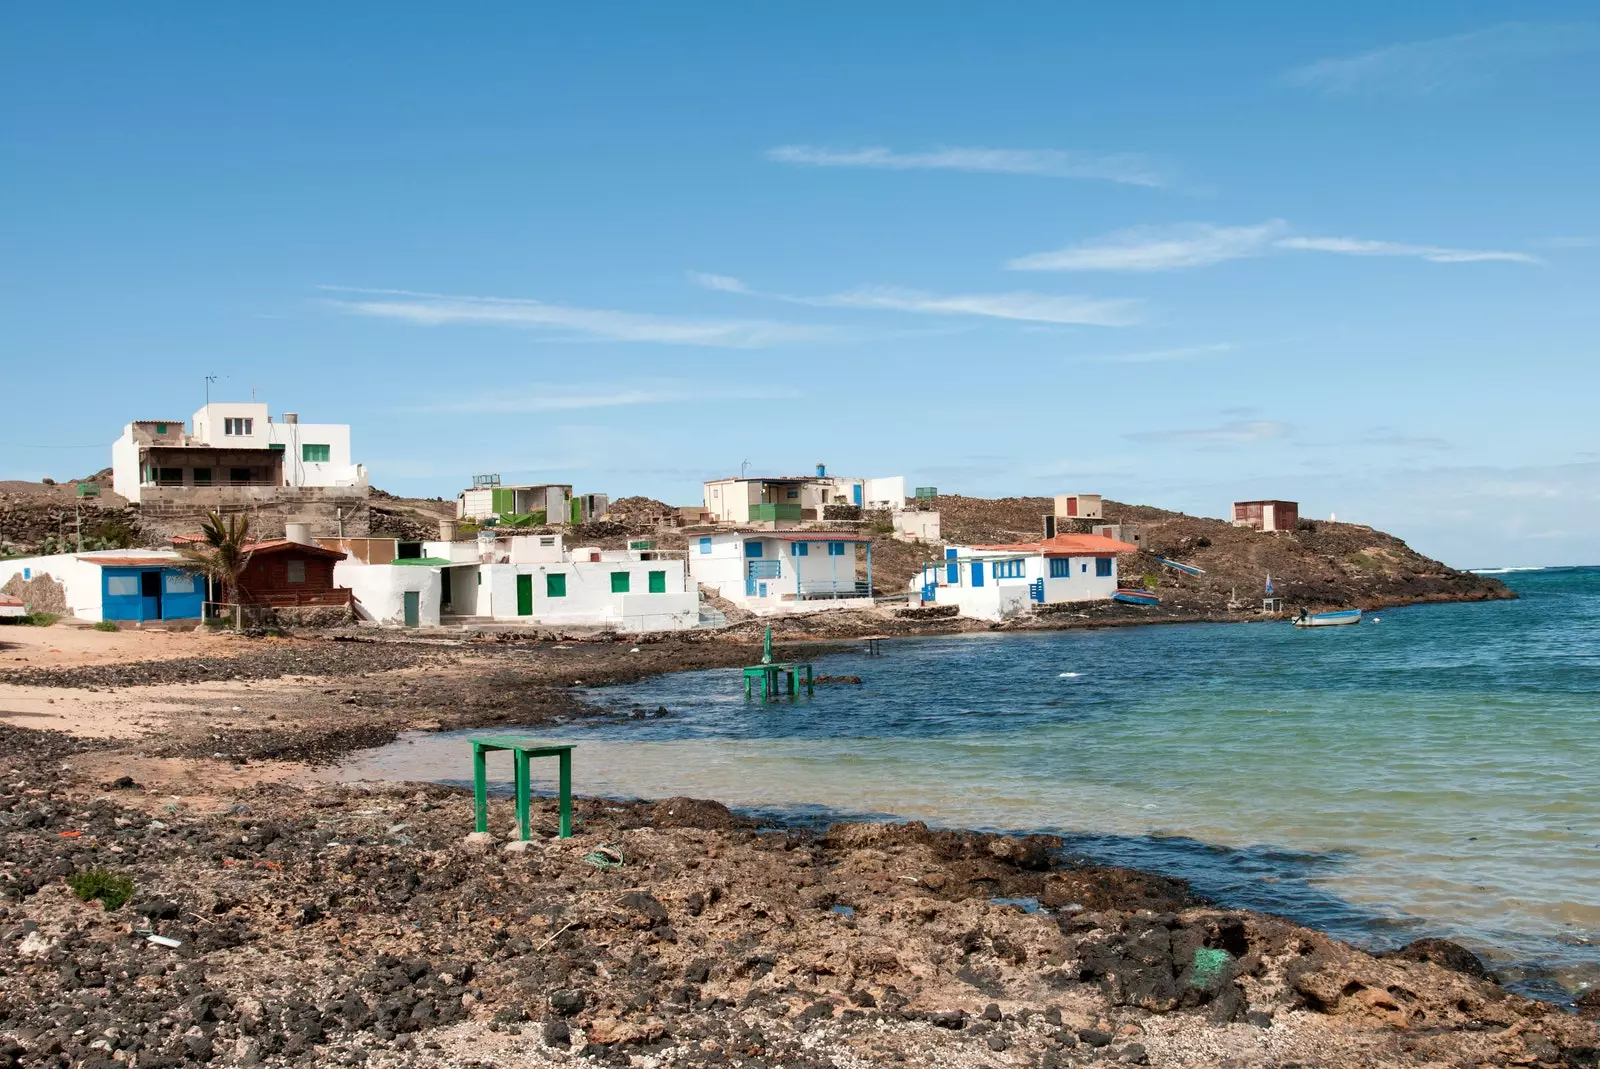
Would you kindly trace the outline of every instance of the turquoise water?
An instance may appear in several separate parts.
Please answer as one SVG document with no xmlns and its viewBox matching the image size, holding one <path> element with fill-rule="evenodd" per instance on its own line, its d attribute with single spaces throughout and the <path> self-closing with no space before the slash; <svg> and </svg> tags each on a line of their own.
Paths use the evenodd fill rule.
<svg viewBox="0 0 1600 1069">
<path fill-rule="evenodd" d="M 578 740 L 577 790 L 619 796 L 698 795 L 784 816 L 892 815 L 952 825 L 1063 833 L 1073 854 L 1179 875 L 1222 903 L 1277 912 L 1365 945 L 1383 947 L 1429 934 L 1459 939 L 1488 956 L 1523 990 L 1558 998 L 1600 981 L 1600 569 L 1559 569 L 1506 575 L 1520 601 L 1392 609 L 1357 627 L 1304 631 L 1282 624 L 1200 625 L 925 639 L 886 643 L 881 658 L 850 651 L 820 661 L 819 672 L 861 675 L 864 685 L 819 687 L 813 699 L 746 704 L 737 670 L 684 673 L 594 692 L 593 699 L 622 709 L 668 707 L 668 718 L 565 727 L 554 733 Z M 375 751 L 346 772 L 466 779 L 464 746 L 448 735 Z"/>
</svg>

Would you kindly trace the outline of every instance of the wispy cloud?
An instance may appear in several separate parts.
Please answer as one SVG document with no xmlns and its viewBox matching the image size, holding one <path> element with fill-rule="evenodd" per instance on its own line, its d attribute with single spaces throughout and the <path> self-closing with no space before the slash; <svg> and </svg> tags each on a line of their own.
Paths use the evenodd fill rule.
<svg viewBox="0 0 1600 1069">
<path fill-rule="evenodd" d="M 1600 246 L 1600 238 L 1585 236 L 1557 236 L 1540 240 L 1534 244 L 1542 248 L 1555 249 L 1582 249 Z"/>
<path fill-rule="evenodd" d="M 1138 432 L 1125 435 L 1129 440 L 1153 443 L 1194 444 L 1246 444 L 1284 438 L 1290 433 L 1290 424 L 1269 420 L 1239 420 L 1212 427 L 1162 431 Z"/>
<path fill-rule="evenodd" d="M 1271 220 L 1260 225 L 1227 227 L 1204 223 L 1190 223 L 1167 227 L 1143 226 L 1121 230 L 1079 245 L 1022 256 L 1005 264 L 1012 270 L 1077 270 L 1160 271 L 1209 265 L 1229 260 L 1259 255 L 1277 238 L 1289 232 L 1283 220 Z"/>
<path fill-rule="evenodd" d="M 1081 295 L 1052 295 L 1023 291 L 970 294 L 938 294 L 902 287 L 866 286 L 834 294 L 815 296 L 787 294 L 754 289 L 732 276 L 689 271 L 689 280 L 703 288 L 814 307 L 847 308 L 894 311 L 931 315 L 985 317 L 1038 323 L 1108 326 L 1128 326 L 1141 320 L 1143 302 L 1134 299 L 1089 297 Z"/>
<path fill-rule="evenodd" d="M 1123 326 L 1138 322 L 1141 302 L 1130 299 L 1103 299 L 1074 295 L 1048 295 L 1029 292 L 941 295 L 893 287 L 864 287 L 858 289 L 805 302 L 824 306 L 895 310 L 923 314 L 976 316 L 1057 324 Z"/>
<path fill-rule="evenodd" d="M 766 158 L 776 162 L 821 167 L 863 168 L 893 170 L 947 170 L 1097 180 L 1150 187 L 1164 185 L 1166 178 L 1154 161 L 1137 154 L 1112 154 L 1046 149 L 1003 149 L 976 147 L 942 147 L 922 152 L 898 152 L 879 145 L 854 149 L 836 149 L 805 145 L 786 145 L 767 150 Z"/>
<path fill-rule="evenodd" d="M 1201 356 L 1234 350 L 1235 346 L 1229 342 L 1139 352 L 1104 354 L 1082 358 L 1088 361 L 1096 362 L 1134 364 L 1190 360 Z"/>
<path fill-rule="evenodd" d="M 1294 69 L 1286 75 L 1289 83 L 1335 96 L 1424 96 L 1453 92 L 1483 84 L 1511 68 L 1555 56 L 1593 49 L 1600 44 L 1600 29 L 1591 23 L 1549 23 L 1507 22 L 1475 31 L 1389 46 L 1349 56 L 1328 58 Z"/>
<path fill-rule="evenodd" d="M 582 385 L 537 383 L 506 387 L 491 394 L 413 407 L 403 411 L 449 414 L 536 414 L 639 406 L 741 400 L 779 400 L 796 398 L 795 391 L 785 388 L 742 388 L 730 390 L 675 380 L 654 380 L 635 385 L 597 384 Z"/>
<path fill-rule="evenodd" d="M 1164 227 L 1144 226 L 1125 229 L 1080 244 L 1014 258 L 1005 265 L 1012 270 L 1048 270 L 1153 272 L 1205 266 L 1231 260 L 1264 256 L 1278 250 L 1309 251 L 1358 256 L 1410 257 L 1437 263 L 1461 263 L 1495 261 L 1538 263 L 1538 258 L 1520 251 L 1479 250 L 1343 237 L 1324 237 L 1295 234 L 1287 222 L 1276 219 L 1249 226 L 1220 226 L 1208 223 L 1187 223 Z"/>
<path fill-rule="evenodd" d="M 823 338 L 832 335 L 832 328 L 756 320 L 714 320 L 656 316 L 616 310 L 573 307 L 529 299 L 455 295 L 405 290 L 326 286 L 322 290 L 361 295 L 361 299 L 330 299 L 325 303 L 348 314 L 397 320 L 428 326 L 456 324 L 498 325 L 532 329 L 555 329 L 608 340 L 737 348 L 757 348 Z"/>
<path fill-rule="evenodd" d="M 1525 253 L 1512 251 L 1474 250 L 1347 238 L 1288 237 L 1274 243 L 1277 248 L 1337 253 L 1346 255 L 1414 257 L 1437 263 L 1458 263 L 1496 261 L 1536 263 L 1538 258 Z"/>
</svg>

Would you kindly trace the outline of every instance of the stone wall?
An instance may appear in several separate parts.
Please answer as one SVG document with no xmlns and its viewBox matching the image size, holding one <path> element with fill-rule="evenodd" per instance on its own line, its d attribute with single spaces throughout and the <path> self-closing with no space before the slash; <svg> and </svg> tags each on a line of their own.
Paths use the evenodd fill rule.
<svg viewBox="0 0 1600 1069">
<path fill-rule="evenodd" d="M 25 581 L 19 573 L 13 577 L 0 588 L 0 592 L 22 599 L 31 614 L 47 612 L 62 615 L 69 615 L 63 585 L 49 575 L 39 575 Z"/>
<path fill-rule="evenodd" d="M 150 544 L 161 543 L 176 534 L 195 533 L 207 512 L 219 511 L 225 516 L 243 513 L 250 517 L 251 533 L 260 538 L 283 537 L 285 523 L 307 523 L 313 536 L 333 537 L 342 532 L 347 537 L 365 537 L 371 534 L 371 515 L 367 487 L 277 487 L 241 486 L 200 488 L 148 487 L 142 490 L 138 510 L 141 530 Z"/>
</svg>

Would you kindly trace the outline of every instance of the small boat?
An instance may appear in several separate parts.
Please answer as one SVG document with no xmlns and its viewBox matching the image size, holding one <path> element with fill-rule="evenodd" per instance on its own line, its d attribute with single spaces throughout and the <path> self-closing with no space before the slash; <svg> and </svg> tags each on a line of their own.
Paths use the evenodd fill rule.
<svg viewBox="0 0 1600 1069">
<path fill-rule="evenodd" d="M 1112 596 L 1113 600 L 1130 604 L 1148 606 L 1159 604 L 1159 597 L 1155 594 L 1148 591 L 1132 589 L 1116 589 Z"/>
<path fill-rule="evenodd" d="M 1295 627 L 1316 627 L 1350 625 L 1359 624 L 1362 618 L 1363 610 L 1357 609 L 1319 613 L 1303 613 L 1293 621 Z"/>
</svg>

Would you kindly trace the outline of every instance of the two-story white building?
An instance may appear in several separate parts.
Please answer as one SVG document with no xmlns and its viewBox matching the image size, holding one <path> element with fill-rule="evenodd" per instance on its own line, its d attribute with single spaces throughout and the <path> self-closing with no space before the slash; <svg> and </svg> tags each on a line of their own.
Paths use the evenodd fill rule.
<svg viewBox="0 0 1600 1069">
<path fill-rule="evenodd" d="M 900 510 L 906 505 L 904 476 L 857 478 L 828 475 L 825 465 L 818 464 L 815 475 L 724 478 L 704 482 L 703 505 L 712 523 L 731 525 L 759 524 L 781 530 L 793 528 L 799 524 L 826 520 L 825 510 L 828 505 L 854 506 L 858 508 Z"/>
<path fill-rule="evenodd" d="M 945 560 L 929 563 L 911 580 L 910 589 L 920 595 L 923 604 L 956 604 L 961 615 L 998 622 L 1029 610 L 1033 605 L 1109 600 L 1118 588 L 1117 555 L 1137 550 L 1134 545 L 1093 534 L 1061 534 L 1045 540 L 1021 544 L 945 547 Z"/>
<path fill-rule="evenodd" d="M 871 607 L 872 545 L 870 535 L 840 530 L 720 532 L 690 539 L 688 562 L 691 578 L 736 605 L 759 614 L 809 612 L 837 608 Z"/>
<path fill-rule="evenodd" d="M 353 590 L 359 616 L 376 622 L 414 627 L 481 620 L 609 628 L 633 632 L 686 629 L 699 625 L 699 594 L 688 582 L 683 552 L 646 548 L 607 550 L 591 547 L 565 548 L 562 534 L 536 534 L 497 538 L 488 530 L 477 540 L 423 543 L 423 557 L 372 565 L 345 560 L 335 565 L 335 583 Z"/>
<path fill-rule="evenodd" d="M 192 417 L 193 432 L 187 432 L 182 420 L 140 420 L 129 423 L 112 446 L 113 491 L 139 503 L 144 487 L 203 488 L 234 486 L 281 487 L 366 487 L 367 479 L 364 467 L 351 461 L 350 425 L 301 423 L 296 413 L 285 413 L 274 422 L 264 402 L 214 402 L 201 407 Z"/>
</svg>

